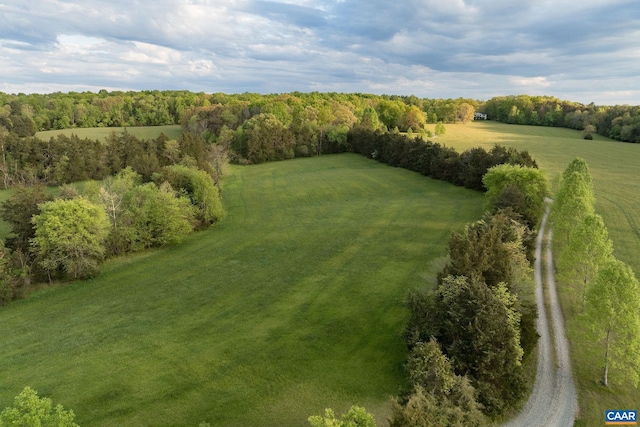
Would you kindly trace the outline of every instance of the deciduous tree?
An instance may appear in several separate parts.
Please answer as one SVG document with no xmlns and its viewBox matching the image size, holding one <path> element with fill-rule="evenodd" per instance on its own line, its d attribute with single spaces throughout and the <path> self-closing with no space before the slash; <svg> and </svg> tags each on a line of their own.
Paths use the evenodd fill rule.
<svg viewBox="0 0 640 427">
<path fill-rule="evenodd" d="M 620 261 L 613 258 L 600 270 L 594 284 L 587 290 L 586 303 L 586 309 L 584 319 L 597 341 L 603 345 L 603 371 L 602 382 L 606 387 L 609 383 L 609 369 L 614 373 L 615 383 L 621 383 L 628 381 L 637 387 L 640 383 L 640 284 L 629 266 Z"/>
<path fill-rule="evenodd" d="M 567 247 L 562 251 L 558 261 L 560 269 L 567 272 L 571 280 L 579 283 L 582 289 L 582 302 L 584 307 L 587 290 L 592 281 L 597 275 L 600 269 L 613 255 L 613 246 L 603 221 L 600 215 L 591 213 L 586 216 L 573 227 L 570 233 Z"/>
<path fill-rule="evenodd" d="M 15 427 L 21 426 L 38 427 L 80 427 L 74 422 L 75 416 L 72 410 L 65 410 L 63 406 L 59 404 L 54 407 L 51 398 L 39 398 L 37 392 L 29 387 L 27 387 L 15 398 L 13 406 L 5 408 L 0 414 L 0 426 Z"/>
<path fill-rule="evenodd" d="M 98 273 L 98 265 L 106 253 L 104 243 L 108 233 L 109 221 L 105 212 L 101 207 L 93 204 L 84 198 L 80 197 L 69 200 L 53 200 L 40 205 L 41 212 L 33 217 L 35 235 L 31 240 L 31 244 L 40 264 L 50 275 L 61 269 L 70 277 L 75 279 L 91 277 Z"/>
<path fill-rule="evenodd" d="M 483 182 L 487 190 L 486 194 L 489 207 L 493 207 L 505 187 L 509 185 L 516 186 L 522 194 L 528 207 L 525 212 L 521 213 L 533 227 L 540 219 L 545 209 L 545 204 L 544 200 L 549 192 L 547 178 L 543 172 L 536 168 L 526 167 L 520 165 L 502 164 L 488 170 L 483 179 Z"/>
</svg>

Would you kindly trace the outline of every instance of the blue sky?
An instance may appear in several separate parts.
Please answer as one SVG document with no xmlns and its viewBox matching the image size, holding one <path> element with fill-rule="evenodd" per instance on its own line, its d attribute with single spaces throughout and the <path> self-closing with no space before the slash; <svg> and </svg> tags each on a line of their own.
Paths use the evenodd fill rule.
<svg viewBox="0 0 640 427">
<path fill-rule="evenodd" d="M 0 91 L 8 93 L 101 90 L 186 89 L 194 91 L 235 93 L 244 92 L 275 93 L 295 91 L 328 91 L 397 94 L 433 98 L 463 97 L 481 99 L 510 94 L 551 95 L 574 101 L 601 104 L 640 104 L 640 2 L 633 0 L 530 1 L 526 0 L 291 0 L 271 1 L 249 0 L 126 0 L 98 1 L 0 0 Z"/>
</svg>

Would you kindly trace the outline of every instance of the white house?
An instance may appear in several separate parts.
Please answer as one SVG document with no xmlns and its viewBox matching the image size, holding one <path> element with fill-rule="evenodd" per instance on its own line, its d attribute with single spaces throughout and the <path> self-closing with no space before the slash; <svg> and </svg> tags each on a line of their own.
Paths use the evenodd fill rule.
<svg viewBox="0 0 640 427">
<path fill-rule="evenodd" d="M 476 112 L 474 115 L 474 120 L 487 120 L 487 114 L 479 113 L 481 112 Z"/>
</svg>

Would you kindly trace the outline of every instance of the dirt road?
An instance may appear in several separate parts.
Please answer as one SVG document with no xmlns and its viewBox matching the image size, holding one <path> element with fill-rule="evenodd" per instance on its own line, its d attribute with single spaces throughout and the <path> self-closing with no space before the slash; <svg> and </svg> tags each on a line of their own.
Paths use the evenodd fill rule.
<svg viewBox="0 0 640 427">
<path fill-rule="evenodd" d="M 569 348 L 564 329 L 564 322 L 556 291 L 553 267 L 553 257 L 551 248 L 553 231 L 549 231 L 545 257 L 546 282 L 549 302 L 550 320 L 545 306 L 544 287 L 542 275 L 542 249 L 549 211 L 547 206 L 540 228 L 536 244 L 534 271 L 534 276 L 536 284 L 536 301 L 538 309 L 537 329 L 539 334 L 537 372 L 533 392 L 519 415 L 504 425 L 504 427 L 568 427 L 574 424 L 577 401 L 572 377 L 569 354 Z"/>
</svg>

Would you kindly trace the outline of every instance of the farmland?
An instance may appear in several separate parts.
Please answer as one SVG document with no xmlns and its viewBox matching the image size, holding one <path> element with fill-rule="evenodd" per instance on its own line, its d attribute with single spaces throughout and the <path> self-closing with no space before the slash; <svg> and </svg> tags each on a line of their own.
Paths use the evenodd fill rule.
<svg viewBox="0 0 640 427">
<path fill-rule="evenodd" d="M 0 332 L 5 338 L 0 354 L 0 406 L 4 406 L 27 384 L 74 410 L 81 426 L 195 425 L 204 420 L 214 425 L 303 425 L 307 417 L 331 406 L 339 412 L 354 404 L 362 404 L 384 421 L 390 396 L 396 394 L 403 381 L 404 344 L 400 336 L 405 316 L 402 301 L 407 289 L 428 285 L 433 261 L 443 257 L 449 233 L 482 215 L 483 195 L 348 154 L 233 168 L 223 183 L 227 219 L 211 230 L 193 235 L 184 244 L 109 261 L 97 278 L 39 292 L 0 310 Z"/>
<path fill-rule="evenodd" d="M 541 169 L 547 171 L 552 181 L 558 177 L 573 158 L 582 157 L 588 162 L 593 180 L 597 204 L 596 209 L 603 217 L 614 243 L 615 252 L 617 257 L 632 266 L 638 276 L 640 273 L 640 197 L 640 170 L 637 165 L 640 160 L 640 145 L 619 142 L 596 135 L 592 141 L 582 139 L 581 132 L 562 128 L 511 125 L 494 122 L 476 122 L 467 124 L 447 125 L 446 134 L 438 137 L 435 141 L 455 148 L 459 151 L 476 146 L 490 147 L 496 144 L 528 150 L 537 161 Z"/>
<path fill-rule="evenodd" d="M 0 309 L 3 335 L 10 337 L 0 355 L 0 407 L 27 384 L 76 411 L 80 425 L 191 424 L 206 420 L 213 425 L 304 424 L 305 417 L 330 405 L 339 412 L 358 402 L 384 420 L 390 396 L 396 394 L 402 381 L 403 345 L 399 337 L 404 316 L 401 302 L 407 288 L 430 284 L 431 262 L 443 256 L 449 232 L 482 215 L 482 195 L 351 155 L 334 155 L 247 167 L 232 167 L 223 184 L 228 218 L 212 230 L 194 235 L 183 245 L 109 261 L 98 279 L 40 291 L 31 298 Z M 593 141 L 583 140 L 579 131 L 557 128 L 508 125 L 494 122 L 446 125 L 446 133 L 434 140 L 461 151 L 476 146 L 490 147 L 497 143 L 529 151 L 554 182 L 574 156 L 586 158 L 593 176 L 598 213 L 602 214 L 614 244 L 616 256 L 640 272 L 640 207 L 637 162 L 640 157 L 640 146 L 609 140 L 595 134 Z M 604 408 L 633 407 L 640 398 L 639 391 L 622 386 L 602 387 L 597 383 L 601 362 L 580 323 L 578 293 L 557 272 L 580 402 L 579 425 L 599 425 Z M 179 127 L 127 128 L 128 133 L 141 137 L 156 137 L 160 129 L 173 139 L 179 134 Z M 67 130 L 87 138 L 107 137 L 113 128 Z"/>
</svg>

